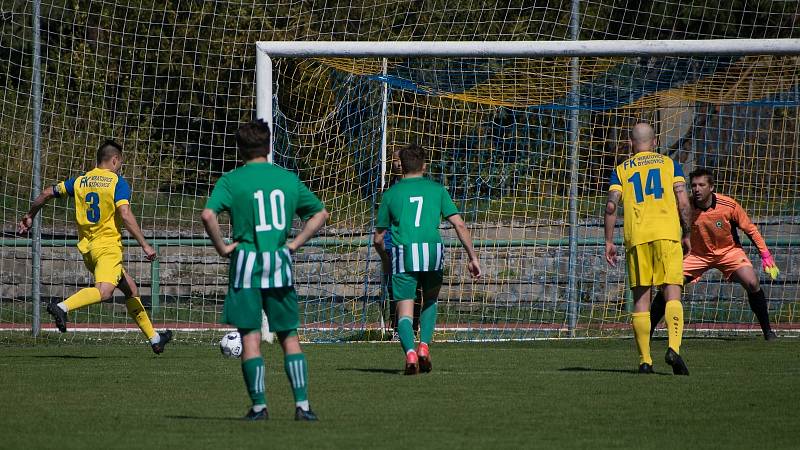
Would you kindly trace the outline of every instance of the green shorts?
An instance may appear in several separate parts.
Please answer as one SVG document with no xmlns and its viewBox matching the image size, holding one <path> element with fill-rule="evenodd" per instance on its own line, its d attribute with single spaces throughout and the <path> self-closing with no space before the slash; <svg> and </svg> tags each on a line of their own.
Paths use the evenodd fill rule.
<svg viewBox="0 0 800 450">
<path fill-rule="evenodd" d="M 294 287 L 260 289 L 256 288 L 242 288 L 236 289 L 229 287 L 224 304 L 221 322 L 242 329 L 260 329 L 262 321 L 261 310 L 265 312 L 268 319 L 271 332 L 285 332 L 295 330 L 300 326 L 299 317 L 298 298 Z"/>
<path fill-rule="evenodd" d="M 416 292 L 418 287 L 425 291 L 441 286 L 443 278 L 443 271 L 427 271 L 425 272 L 410 272 L 397 274 L 393 274 L 391 285 L 393 292 L 393 301 L 412 300 L 416 298 Z"/>
</svg>

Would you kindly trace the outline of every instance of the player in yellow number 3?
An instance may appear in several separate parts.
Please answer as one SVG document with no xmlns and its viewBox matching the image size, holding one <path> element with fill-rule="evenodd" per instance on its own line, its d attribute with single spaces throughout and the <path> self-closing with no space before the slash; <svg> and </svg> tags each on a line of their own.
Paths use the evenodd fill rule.
<svg viewBox="0 0 800 450">
<path fill-rule="evenodd" d="M 35 216 L 50 199 L 57 197 L 74 197 L 76 218 L 79 235 L 78 248 L 82 255 L 86 268 L 94 275 L 95 287 L 82 289 L 62 302 L 48 304 L 47 311 L 51 314 L 58 329 L 66 333 L 67 312 L 85 306 L 111 299 L 117 287 L 125 294 L 128 312 L 151 343 L 152 350 L 157 354 L 163 353 L 165 345 L 173 338 L 170 330 L 160 333 L 156 333 L 138 294 L 138 289 L 133 279 L 122 267 L 123 257 L 122 253 L 121 230 L 123 224 L 141 246 L 148 260 L 152 261 L 157 258 L 156 252 L 145 238 L 130 208 L 131 190 L 125 179 L 119 175 L 122 164 L 122 147 L 109 139 L 99 146 L 97 153 L 97 166 L 88 172 L 44 189 L 18 224 L 18 233 L 25 234 L 30 230 Z"/>
</svg>

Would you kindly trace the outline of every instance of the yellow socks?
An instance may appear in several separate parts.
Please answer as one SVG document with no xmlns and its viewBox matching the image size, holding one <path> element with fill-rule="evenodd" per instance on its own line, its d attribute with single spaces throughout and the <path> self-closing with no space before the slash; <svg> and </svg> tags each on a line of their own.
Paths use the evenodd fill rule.
<svg viewBox="0 0 800 450">
<path fill-rule="evenodd" d="M 86 288 L 82 289 L 68 298 L 58 306 L 64 306 L 66 311 L 70 311 L 85 306 L 101 302 L 102 298 L 99 289 L 94 287 L 90 288 Z"/>
<path fill-rule="evenodd" d="M 668 300 L 665 307 L 665 321 L 668 333 L 668 344 L 676 353 L 680 353 L 680 347 L 682 339 L 682 334 L 684 325 L 683 308 L 680 300 L 675 299 L 671 300 Z"/>
<path fill-rule="evenodd" d="M 632 323 L 636 342 L 640 357 L 640 364 L 645 363 L 652 365 L 653 364 L 650 352 L 650 312 L 637 312 L 632 314 Z"/>
<path fill-rule="evenodd" d="M 136 322 L 140 329 L 151 342 L 157 334 L 139 297 L 134 297 L 126 299 L 126 306 L 129 314 Z"/>
</svg>

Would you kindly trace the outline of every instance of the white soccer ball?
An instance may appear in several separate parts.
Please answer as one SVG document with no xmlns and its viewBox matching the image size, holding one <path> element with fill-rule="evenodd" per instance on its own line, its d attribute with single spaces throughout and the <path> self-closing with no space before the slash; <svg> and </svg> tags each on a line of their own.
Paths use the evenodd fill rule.
<svg viewBox="0 0 800 450">
<path fill-rule="evenodd" d="M 223 356 L 230 358 L 239 358 L 241 355 L 243 350 L 241 337 L 238 331 L 232 331 L 223 336 L 219 342 L 220 350 Z"/>
</svg>

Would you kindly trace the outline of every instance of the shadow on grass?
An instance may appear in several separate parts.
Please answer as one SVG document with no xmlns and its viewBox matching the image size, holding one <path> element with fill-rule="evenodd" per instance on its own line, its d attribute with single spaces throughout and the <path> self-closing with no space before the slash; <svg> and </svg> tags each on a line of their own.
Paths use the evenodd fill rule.
<svg viewBox="0 0 800 450">
<path fill-rule="evenodd" d="M 559 371 L 572 372 L 595 372 L 616 373 L 632 375 L 640 375 L 636 370 L 614 369 L 605 369 L 585 367 L 566 367 L 564 368 L 558 369 Z M 654 375 L 667 375 L 669 374 L 656 372 L 655 371 Z"/>
<path fill-rule="evenodd" d="M 120 358 L 118 357 L 107 357 L 93 356 L 71 355 L 12 355 L 4 356 L 4 358 L 19 358 L 56 359 L 97 359 L 104 358 L 102 359 L 111 358 Z"/>
<path fill-rule="evenodd" d="M 404 371 L 401 369 L 396 369 L 374 368 L 337 368 L 336 371 L 353 371 L 369 373 L 379 373 L 388 374 L 403 375 Z"/>
<path fill-rule="evenodd" d="M 166 415 L 165 418 L 169 419 L 192 420 L 220 421 L 230 421 L 247 422 L 241 417 L 229 417 L 207 416 L 201 416 L 179 415 Z"/>
</svg>

